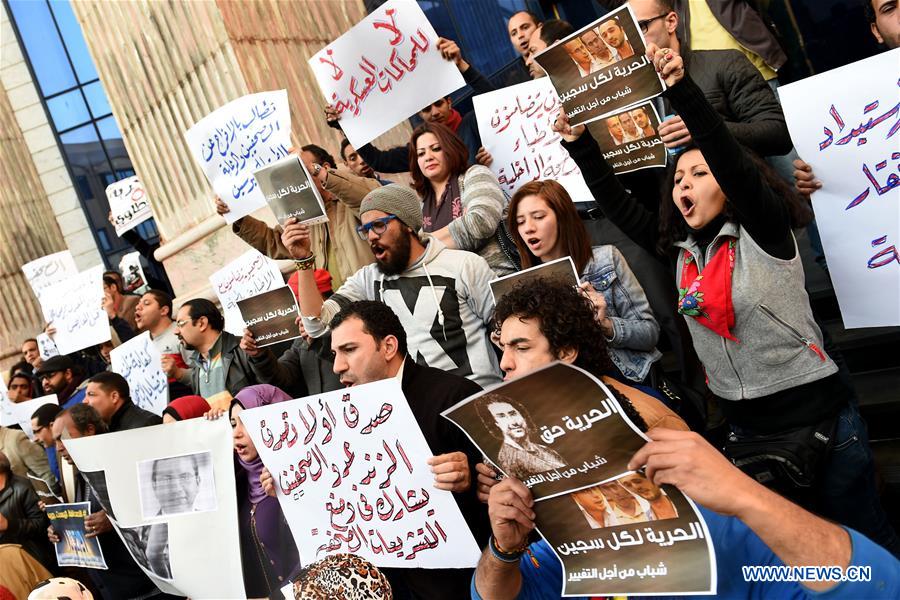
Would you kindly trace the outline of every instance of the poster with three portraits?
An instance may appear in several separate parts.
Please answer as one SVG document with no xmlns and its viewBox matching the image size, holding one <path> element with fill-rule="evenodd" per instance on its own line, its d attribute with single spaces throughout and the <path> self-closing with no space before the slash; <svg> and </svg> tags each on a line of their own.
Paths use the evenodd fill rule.
<svg viewBox="0 0 900 600">
<path fill-rule="evenodd" d="M 563 565 L 562 596 L 711 594 L 716 590 L 715 556 L 706 523 L 693 502 L 671 485 L 657 486 L 641 472 L 628 470 L 628 461 L 648 441 L 606 384 L 577 367 L 556 363 L 520 378 L 495 386 L 465 400 L 442 414 L 461 428 L 502 476 L 520 479 L 534 497 L 535 527 Z"/>
<path fill-rule="evenodd" d="M 134 560 L 161 591 L 172 595 L 196 598 L 245 598 L 242 574 L 231 431 L 227 418 L 217 420 L 193 419 L 169 424 L 65 440 L 66 449 L 97 499 L 106 511 L 114 528 Z"/>
</svg>

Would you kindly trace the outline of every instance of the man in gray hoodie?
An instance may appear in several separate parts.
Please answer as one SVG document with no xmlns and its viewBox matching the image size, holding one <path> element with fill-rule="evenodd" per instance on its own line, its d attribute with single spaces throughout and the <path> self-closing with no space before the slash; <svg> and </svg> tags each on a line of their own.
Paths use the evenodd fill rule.
<svg viewBox="0 0 900 600">
<path fill-rule="evenodd" d="M 289 220 L 282 235 L 282 242 L 294 259 L 299 273 L 298 287 L 303 324 L 310 337 L 322 336 L 334 315 L 351 302 L 361 300 L 380 300 L 393 309 L 407 330 L 410 355 L 417 363 L 437 368 L 471 379 L 483 387 L 500 381 L 499 367 L 488 338 L 488 327 L 494 306 L 488 283 L 495 277 L 485 260 L 473 253 L 446 248 L 438 239 L 420 233 L 422 225 L 421 202 L 412 189 L 395 183 L 374 190 L 365 197 L 360 208 L 361 226 L 357 228 L 359 235 L 369 243 L 376 261 L 360 269 L 343 284 L 331 298 L 324 302 L 316 286 L 311 267 L 315 260 L 310 248 L 309 227 Z"/>
</svg>

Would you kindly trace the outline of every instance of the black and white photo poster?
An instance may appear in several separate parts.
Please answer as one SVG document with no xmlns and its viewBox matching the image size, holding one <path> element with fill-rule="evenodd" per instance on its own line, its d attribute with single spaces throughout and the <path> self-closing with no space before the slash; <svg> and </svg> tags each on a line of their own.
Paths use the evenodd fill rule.
<svg viewBox="0 0 900 600">
<path fill-rule="evenodd" d="M 259 187 L 264 195 L 278 222 L 283 226 L 288 219 L 295 218 L 301 223 L 313 224 L 327 221 L 324 204 L 315 183 L 302 162 L 296 155 L 291 155 L 253 173 Z"/>
<path fill-rule="evenodd" d="M 66 449 L 106 510 L 115 529 L 134 559 L 162 592 L 195 598 L 245 598 L 242 575 L 231 430 L 228 420 L 192 419 L 175 423 L 67 440 Z"/>
</svg>

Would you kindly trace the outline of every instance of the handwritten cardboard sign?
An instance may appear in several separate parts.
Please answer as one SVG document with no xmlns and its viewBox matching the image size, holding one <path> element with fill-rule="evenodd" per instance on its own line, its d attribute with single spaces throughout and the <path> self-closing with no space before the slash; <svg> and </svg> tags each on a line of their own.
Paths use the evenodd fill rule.
<svg viewBox="0 0 900 600">
<path fill-rule="evenodd" d="M 29 400 L 17 403 L 10 401 L 6 393 L 0 400 L 0 425 L 7 426 L 18 425 L 30 440 L 34 440 L 33 430 L 31 424 L 31 418 L 33 414 L 37 409 L 46 404 L 54 404 L 58 405 L 58 400 L 56 394 L 52 394 Z"/>
<path fill-rule="evenodd" d="M 85 521 L 91 513 L 89 501 L 79 503 L 57 504 L 47 508 L 46 513 L 59 540 L 54 544 L 57 562 L 60 567 L 69 566 L 99 569 L 108 569 L 98 538 L 94 537 L 87 537 Z"/>
<path fill-rule="evenodd" d="M 315 184 L 301 160 L 296 156 L 290 156 L 255 172 L 254 176 L 277 220 L 282 226 L 290 218 L 295 218 L 301 223 L 313 224 L 328 221 L 323 201 Z"/>
<path fill-rule="evenodd" d="M 276 263 L 255 250 L 250 250 L 211 275 L 209 279 L 224 311 L 225 329 L 235 335 L 242 336 L 245 324 L 237 304 L 239 300 L 257 295 L 284 285 L 284 281 Z"/>
<path fill-rule="evenodd" d="M 667 160 L 667 151 L 658 133 L 660 121 L 656 108 L 650 101 L 618 112 L 588 124 L 589 131 L 599 144 L 604 158 L 610 165 L 616 174 L 620 174 L 651 167 L 665 167 Z"/>
<path fill-rule="evenodd" d="M 110 351 L 112 370 L 121 375 L 128 381 L 132 400 L 136 405 L 160 416 L 168 403 L 169 399 L 167 378 L 161 367 L 161 354 L 151 338 L 149 331 L 145 331 Z"/>
<path fill-rule="evenodd" d="M 78 270 L 71 252 L 67 250 L 39 258 L 29 262 L 22 266 L 22 270 L 39 301 L 47 288 L 70 277 L 78 274 Z"/>
<path fill-rule="evenodd" d="M 144 188 L 137 175 L 109 184 L 106 190 L 108 200 L 116 233 L 120 236 L 153 216 L 152 210 Z"/>
<path fill-rule="evenodd" d="M 241 558 L 231 430 L 227 417 L 215 420 L 191 419 L 174 423 L 66 440 L 66 448 L 80 472 L 86 478 L 132 559 L 162 592 L 180 597 L 201 598 L 247 598 L 239 565 Z M 154 499 L 153 517 L 145 518 L 146 499 Z M 168 482 L 153 478 L 153 471 L 167 474 Z M 179 512 L 184 505 L 196 508 Z"/>
<path fill-rule="evenodd" d="M 236 99 L 203 118 L 184 134 L 191 153 L 204 172 L 216 193 L 231 209 L 224 216 L 227 222 L 231 223 L 265 205 L 265 197 L 256 184 L 253 172 L 286 156 L 290 147 L 290 114 L 286 89 L 247 95 Z"/>
<path fill-rule="evenodd" d="M 656 487 L 643 473 L 628 470 L 628 461 L 648 440 L 622 412 L 621 406 L 603 383 L 578 367 L 557 363 L 525 376 L 484 390 L 441 413 L 459 427 L 503 474 L 521 480 L 535 498 L 536 527 L 563 564 L 562 596 L 712 593 L 716 588 L 716 571 L 712 545 L 706 523 L 694 504 L 673 486 Z M 677 551 L 669 548 L 678 541 Z"/>
<path fill-rule="evenodd" d="M 300 315 L 296 298 L 289 286 L 283 286 L 263 293 L 259 295 L 239 300 L 237 304 L 244 322 L 254 336 L 255 341 L 258 347 L 263 347 L 301 337 L 297 320 Z"/>
<path fill-rule="evenodd" d="M 240 417 L 262 460 L 275 479 L 277 494 L 305 565 L 331 554 L 351 552 L 381 567 L 434 568 L 467 568 L 475 566 L 480 552 L 451 492 L 436 489 L 426 461 L 432 454 L 395 378 L 306 398 L 242 411 Z"/>
<path fill-rule="evenodd" d="M 791 136 L 802 158 L 809 163 L 823 186 L 811 196 L 828 266 L 845 326 L 849 328 L 900 325 L 900 173 L 900 103 L 898 99 L 897 65 L 900 60 L 900 49 L 895 49 L 780 88 L 782 104 Z"/>
<path fill-rule="evenodd" d="M 41 300 L 44 317 L 56 330 L 52 337 L 60 353 L 67 354 L 108 341 L 111 336 L 108 316 L 102 307 L 103 291 L 102 283 L 103 265 L 98 265 L 46 288 Z"/>
<path fill-rule="evenodd" d="M 539 53 L 534 58 L 547 73 L 560 98 L 564 109 L 572 125 L 583 124 L 636 104 L 658 95 L 666 88 L 645 54 L 645 42 L 629 5 L 625 4 Z"/>
<path fill-rule="evenodd" d="M 437 35 L 417 3 L 400 0 L 390 0 L 376 9 L 351 29 L 312 57 L 309 63 L 326 101 L 334 106 L 340 115 L 342 129 L 354 147 L 359 148 L 431 103 L 450 94 L 466 84 L 454 63 L 443 59 L 436 47 Z"/>
<path fill-rule="evenodd" d="M 565 257 L 551 261 L 502 277 L 490 281 L 490 289 L 496 305 L 504 295 L 519 285 L 526 285 L 538 279 L 548 279 L 561 280 L 575 287 L 579 285 L 579 277 L 573 261 L 570 256 Z"/>
<path fill-rule="evenodd" d="M 524 184 L 535 180 L 554 179 L 564 186 L 574 202 L 592 202 L 593 198 L 578 167 L 560 143 L 561 137 L 551 129 L 560 108 L 559 98 L 549 79 L 545 77 L 474 97 L 473 101 L 479 132 L 485 148 L 493 158 L 490 167 L 506 193 L 511 195 Z"/>
</svg>

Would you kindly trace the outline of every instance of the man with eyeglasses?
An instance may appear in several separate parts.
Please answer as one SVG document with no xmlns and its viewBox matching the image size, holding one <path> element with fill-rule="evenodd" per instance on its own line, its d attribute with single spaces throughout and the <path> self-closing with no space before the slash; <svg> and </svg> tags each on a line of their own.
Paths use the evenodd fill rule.
<svg viewBox="0 0 900 600">
<path fill-rule="evenodd" d="M 410 356 L 418 363 L 441 369 L 470 379 L 483 386 L 500 381 L 497 359 L 489 344 L 486 326 L 494 309 L 489 283 L 495 276 L 484 259 L 472 253 L 446 248 L 439 240 L 427 234 L 420 234 L 423 219 L 420 200 L 411 188 L 396 183 L 371 191 L 363 201 L 360 210 L 362 224 L 357 233 L 369 243 L 376 263 L 362 268 L 344 283 L 330 299 L 323 301 L 310 267 L 315 258 L 310 249 L 308 226 L 297 224 L 287 225 L 281 240 L 297 262 L 300 311 L 306 332 L 314 338 L 324 335 L 331 320 L 345 305 L 357 300 L 379 300 L 393 309 L 407 331 Z"/>
<path fill-rule="evenodd" d="M 57 404 L 46 404 L 37 408 L 31 416 L 31 425 L 35 441 L 39 443 L 45 450 L 51 471 L 58 480 L 60 480 L 60 475 L 57 460 L 55 444 L 52 433 L 52 425 L 56 417 L 62 410 Z"/>
<path fill-rule="evenodd" d="M 192 368 L 189 372 L 171 365 L 167 375 L 189 385 L 195 393 L 203 397 L 213 406 L 221 400 L 223 408 L 227 409 L 231 398 L 246 386 L 258 383 L 248 357 L 239 347 L 241 338 L 224 331 L 224 318 L 216 306 L 208 299 L 199 298 L 186 301 L 180 308 L 176 316 L 175 333 L 186 350 L 191 351 L 188 362 Z"/>
<path fill-rule="evenodd" d="M 185 455 L 159 459 L 153 462 L 151 476 L 151 481 L 153 492 L 159 504 L 159 510 L 158 515 L 176 515 L 195 511 L 194 505 L 200 490 L 200 481 L 199 466 L 197 455 Z"/>
<path fill-rule="evenodd" d="M 670 48 L 683 57 L 686 68 L 712 105 L 722 116 L 731 132 L 739 142 L 762 156 L 781 156 L 791 151 L 792 144 L 781 107 L 774 93 L 758 70 L 741 52 L 732 49 L 720 50 L 685 50 L 678 36 L 679 17 L 674 0 L 628 0 L 647 42 L 656 44 L 661 48 Z M 666 147 L 673 150 L 691 144 L 691 135 L 681 118 L 675 114 L 664 120 L 659 127 L 659 134 Z M 664 99 L 664 110 L 663 114 L 672 114 Z"/>
<path fill-rule="evenodd" d="M 85 390 L 82 384 L 84 379 L 80 370 L 68 355 L 58 355 L 45 360 L 35 373 L 35 377 L 40 381 L 45 394 L 56 394 L 59 405 L 65 409 L 83 401 L 85 396 Z"/>
</svg>

